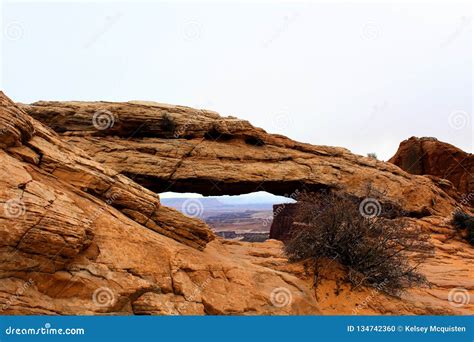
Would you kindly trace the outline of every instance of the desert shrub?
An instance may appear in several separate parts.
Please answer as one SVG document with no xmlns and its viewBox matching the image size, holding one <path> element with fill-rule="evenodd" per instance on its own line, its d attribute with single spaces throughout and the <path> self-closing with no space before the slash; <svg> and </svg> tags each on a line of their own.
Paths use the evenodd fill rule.
<svg viewBox="0 0 474 342">
<path fill-rule="evenodd" d="M 469 215 L 461 211 L 456 211 L 453 215 L 452 223 L 456 229 L 461 230 L 465 230 L 465 238 L 470 244 L 474 245 L 474 216 Z"/>
<path fill-rule="evenodd" d="M 176 130 L 176 123 L 172 116 L 171 116 L 167 113 L 166 113 L 162 115 L 161 120 L 161 128 L 164 132 L 174 134 Z"/>
<path fill-rule="evenodd" d="M 367 157 L 378 160 L 377 154 L 375 153 L 369 153 L 368 152 Z"/>
<path fill-rule="evenodd" d="M 299 198 L 299 203 L 294 225 L 289 238 L 285 243 L 285 251 L 290 261 L 310 261 L 314 268 L 316 276 L 320 269 L 320 260 L 332 259 L 345 266 L 348 270 L 347 279 L 355 286 L 364 285 L 373 286 L 382 291 L 391 294 L 397 294 L 409 287 L 426 283 L 426 279 L 417 270 L 420 263 L 425 259 L 427 254 L 432 248 L 428 241 L 429 235 L 422 233 L 421 229 L 406 224 L 406 219 L 391 219 L 379 216 L 371 217 L 361 215 L 359 211 L 359 201 L 344 194 L 328 193 L 306 194 Z M 408 260 L 408 255 L 412 255 L 413 265 Z"/>
</svg>

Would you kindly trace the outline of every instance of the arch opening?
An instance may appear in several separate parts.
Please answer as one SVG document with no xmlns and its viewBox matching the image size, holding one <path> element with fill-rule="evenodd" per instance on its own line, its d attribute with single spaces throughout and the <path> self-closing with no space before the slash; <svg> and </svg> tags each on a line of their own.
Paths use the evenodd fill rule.
<svg viewBox="0 0 474 342">
<path fill-rule="evenodd" d="M 181 212 L 187 216 L 200 219 L 207 223 L 212 230 L 218 235 L 226 239 L 238 240 L 252 242 L 261 242 L 270 238 L 270 230 L 274 218 L 275 212 L 274 208 L 284 205 L 297 202 L 292 198 L 277 195 L 264 191 L 258 191 L 238 195 L 204 196 L 198 193 L 192 193 L 166 192 L 160 194 L 161 203 L 166 206 L 171 207 Z"/>
</svg>

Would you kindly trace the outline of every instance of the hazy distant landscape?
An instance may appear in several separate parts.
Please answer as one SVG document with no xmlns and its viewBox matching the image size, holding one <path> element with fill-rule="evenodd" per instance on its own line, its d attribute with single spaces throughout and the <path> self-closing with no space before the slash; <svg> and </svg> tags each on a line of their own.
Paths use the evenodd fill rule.
<svg viewBox="0 0 474 342">
<path fill-rule="evenodd" d="M 162 204 L 176 209 L 189 216 L 197 217 L 205 221 L 211 228 L 214 232 L 223 237 L 229 239 L 236 239 L 246 241 L 263 241 L 267 239 L 273 219 L 273 204 L 290 203 L 295 201 L 288 198 L 277 196 L 264 192 L 257 192 L 249 194 L 237 196 L 185 197 L 165 197 L 160 200 Z M 169 196 L 179 195 L 170 193 Z"/>
</svg>

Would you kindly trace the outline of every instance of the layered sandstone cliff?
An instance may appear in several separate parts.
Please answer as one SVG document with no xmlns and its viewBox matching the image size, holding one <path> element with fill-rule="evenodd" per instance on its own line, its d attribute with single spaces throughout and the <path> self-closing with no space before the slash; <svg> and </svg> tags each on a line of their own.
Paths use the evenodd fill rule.
<svg viewBox="0 0 474 342">
<path fill-rule="evenodd" d="M 30 105 L 17 105 L 0 93 L 0 206 L 0 309 L 2 314 L 393 314 L 473 314 L 474 306 L 469 297 L 460 304 L 452 301 L 453 293 L 474 293 L 474 276 L 472 272 L 473 248 L 460 238 L 449 223 L 449 217 L 456 206 L 463 206 L 429 178 L 410 174 L 391 164 L 355 155 L 344 149 L 298 143 L 282 136 L 271 135 L 247 122 L 231 117 L 223 118 L 213 112 L 152 103 L 66 102 L 41 102 Z M 368 182 L 380 193 L 382 204 L 396 205 L 403 209 L 404 219 L 430 232 L 435 250 L 422 270 L 433 286 L 410 290 L 399 299 L 365 288 L 352 289 L 343 282 L 344 269 L 336 264 L 314 289 L 312 277 L 301 264 L 289 264 L 283 255 L 281 242 L 249 243 L 226 241 L 215 237 L 206 224 L 161 205 L 157 193 L 166 190 L 200 192 L 206 194 L 234 194 L 263 190 L 288 196 L 301 190 L 337 189 L 363 199 Z"/>
</svg>

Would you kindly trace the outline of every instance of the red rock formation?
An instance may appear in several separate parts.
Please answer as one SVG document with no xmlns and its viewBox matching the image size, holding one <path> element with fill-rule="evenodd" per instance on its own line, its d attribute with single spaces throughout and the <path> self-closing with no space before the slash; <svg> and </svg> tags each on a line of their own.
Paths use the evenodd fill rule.
<svg viewBox="0 0 474 342">
<path fill-rule="evenodd" d="M 112 169 L 93 160 L 82 150 L 60 139 L 55 132 L 30 117 L 0 92 L 0 229 L 0 314 L 262 314 L 307 314 L 320 312 L 311 289 L 294 275 L 259 265 L 257 261 L 230 251 L 202 221 L 185 216 L 175 210 L 160 205 L 159 196 Z M 283 287 L 291 293 L 291 300 L 283 307 L 272 305 L 272 291 Z"/>
<path fill-rule="evenodd" d="M 270 135 L 236 118 L 221 118 L 217 114 L 183 107 L 140 103 L 59 103 L 45 102 L 20 108 L 0 92 L 0 259 L 0 314 L 352 314 L 356 308 L 359 314 L 473 314 L 474 307 L 468 293 L 474 291 L 472 264 L 474 248 L 457 236 L 448 221 L 450 213 L 458 203 L 426 177 L 411 175 L 393 165 L 354 155 L 343 149 L 297 143 L 285 137 Z M 242 192 L 251 191 L 262 184 L 277 193 L 289 193 L 300 186 L 309 188 L 334 187 L 355 196 L 362 196 L 367 180 L 372 180 L 375 187 L 386 191 L 386 200 L 399 203 L 408 213 L 425 213 L 423 219 L 401 218 L 430 232 L 435 251 L 422 269 L 433 287 L 411 289 L 400 298 L 393 298 L 363 287 L 353 290 L 338 278 L 345 273 L 335 265 L 314 290 L 311 276 L 301 264 L 289 264 L 282 252 L 282 243 L 273 239 L 263 243 L 248 243 L 222 240 L 214 236 L 206 224 L 161 205 L 156 191 L 173 184 L 173 189 Z M 115 117 L 114 131 L 109 134 L 101 118 L 110 113 Z M 449 300 L 460 287 L 465 303 L 455 305 Z M 22 108 L 55 130 L 30 117 Z"/>
<path fill-rule="evenodd" d="M 474 155 L 463 151 L 453 145 L 439 141 L 434 138 L 422 138 L 412 137 L 401 143 L 397 152 L 389 161 L 411 174 L 435 176 L 434 180 L 438 183 L 440 187 L 451 193 L 455 197 L 451 189 L 451 183 L 459 193 L 459 200 L 474 207 Z M 443 181 L 448 180 L 449 182 Z"/>
<path fill-rule="evenodd" d="M 371 183 L 373 188 L 386 195 L 386 200 L 397 204 L 408 212 L 419 216 L 438 213 L 449 214 L 456 203 L 427 178 L 410 175 L 392 164 L 352 154 L 346 149 L 327 146 L 318 146 L 297 142 L 280 135 L 273 135 L 253 126 L 249 122 L 232 117 L 222 117 L 213 112 L 185 107 L 146 102 L 113 103 L 109 102 L 54 102 L 42 101 L 29 105 L 20 105 L 28 114 L 54 129 L 68 142 L 89 152 L 94 160 L 132 178 L 138 183 L 155 192 L 171 191 L 182 192 L 195 192 L 207 195 L 241 194 L 257 191 L 266 191 L 279 195 L 291 194 L 299 190 L 319 190 L 323 188 L 336 188 L 358 197 L 365 197 L 367 184 Z"/>
<path fill-rule="evenodd" d="M 287 238 L 293 224 L 294 218 L 296 211 L 297 207 L 297 203 L 287 203 L 283 204 L 277 204 L 273 206 L 273 219 L 270 231 L 270 239 L 284 240 Z"/>
</svg>

